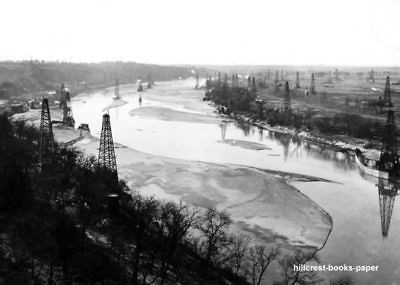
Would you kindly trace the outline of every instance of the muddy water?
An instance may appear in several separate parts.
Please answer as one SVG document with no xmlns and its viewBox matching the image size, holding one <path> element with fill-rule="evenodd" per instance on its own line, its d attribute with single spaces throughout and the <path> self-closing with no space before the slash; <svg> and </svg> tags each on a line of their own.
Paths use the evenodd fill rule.
<svg viewBox="0 0 400 285">
<path fill-rule="evenodd" d="M 175 158 L 220 163 L 230 163 L 315 176 L 335 181 L 337 183 L 325 183 L 321 182 L 303 183 L 297 182 L 295 186 L 326 210 L 332 216 L 334 225 L 330 236 L 325 246 L 320 252 L 321 264 L 330 265 L 379 265 L 378 273 L 359 273 L 343 272 L 338 275 L 350 275 L 358 284 L 400 284 L 400 210 L 395 201 L 388 237 L 382 237 L 378 190 L 377 186 L 361 177 L 351 158 L 343 154 L 284 135 L 233 122 L 227 123 L 224 138 L 220 118 L 210 122 L 198 119 L 198 115 L 214 117 L 213 108 L 201 100 L 204 91 L 193 91 L 194 81 L 161 82 L 153 89 L 142 93 L 143 106 L 155 110 L 160 107 L 186 113 L 177 121 L 166 113 L 161 120 L 151 116 L 143 116 L 143 112 L 137 111 L 140 107 L 135 86 L 127 85 L 120 87 L 120 94 L 127 104 L 109 110 L 114 141 L 143 152 Z M 94 136 L 100 136 L 102 110 L 112 103 L 113 87 L 89 94 L 81 94 L 73 99 L 73 111 L 77 124 L 88 122 Z M 333 277 L 339 274 L 324 272 L 327 276 Z"/>
</svg>

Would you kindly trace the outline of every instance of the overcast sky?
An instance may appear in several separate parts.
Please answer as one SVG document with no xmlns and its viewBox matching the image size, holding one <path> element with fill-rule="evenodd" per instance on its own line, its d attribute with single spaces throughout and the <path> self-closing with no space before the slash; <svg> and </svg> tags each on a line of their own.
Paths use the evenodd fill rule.
<svg viewBox="0 0 400 285">
<path fill-rule="evenodd" d="M 400 0 L 390 0 L 235 0 L 91 0 L 2 0 L 0 22 L 0 60 L 38 59 L 72 61 L 72 62 L 118 60 L 165 64 L 288 64 L 366 65 L 400 65 Z"/>
</svg>

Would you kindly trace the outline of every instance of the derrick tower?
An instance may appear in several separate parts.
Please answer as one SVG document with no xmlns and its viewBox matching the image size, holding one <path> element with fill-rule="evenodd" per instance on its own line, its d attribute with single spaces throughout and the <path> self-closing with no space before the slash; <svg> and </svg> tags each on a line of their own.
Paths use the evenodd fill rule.
<svg viewBox="0 0 400 285">
<path fill-rule="evenodd" d="M 375 83 L 374 72 L 374 71 L 372 68 L 368 75 L 367 80 L 367 82 L 372 81 L 370 82 Z"/>
<path fill-rule="evenodd" d="M 199 76 L 197 73 L 196 78 L 195 90 L 196 89 L 200 88 L 199 87 Z"/>
<path fill-rule="evenodd" d="M 279 74 L 277 70 L 276 73 L 274 83 L 277 85 L 279 82 Z"/>
<path fill-rule="evenodd" d="M 49 151 L 53 151 L 54 149 L 54 138 L 52 130 L 52 126 L 49 108 L 48 102 L 48 98 L 44 98 L 42 102 L 41 120 L 40 125 L 40 139 L 39 144 L 40 158 L 39 156 L 40 161 L 40 165 L 42 165 L 48 162 L 49 157 L 48 155 Z"/>
<path fill-rule="evenodd" d="M 391 103 L 391 97 L 390 82 L 390 78 L 388 75 L 386 78 L 386 82 L 384 92 L 384 99 L 385 103 Z"/>
<path fill-rule="evenodd" d="M 100 141 L 98 160 L 99 167 L 106 168 L 110 170 L 112 174 L 114 180 L 118 181 L 118 176 L 117 169 L 115 152 L 114 147 L 112 134 L 109 114 L 104 114 L 103 117 L 101 134 Z"/>
<path fill-rule="evenodd" d="M 64 93 L 65 98 L 65 102 L 63 106 L 63 121 L 64 123 L 73 127 L 74 127 L 75 123 L 72 113 L 72 106 L 70 97 L 70 93 L 68 89 L 65 89 Z"/>
<path fill-rule="evenodd" d="M 399 165 L 398 155 L 397 142 L 396 130 L 394 112 L 393 110 L 389 110 L 387 120 L 385 127 L 384 132 L 380 157 L 378 164 L 379 170 L 390 171 L 395 170 Z"/>
<path fill-rule="evenodd" d="M 337 69 L 335 69 L 335 73 L 334 77 L 335 75 L 335 80 L 337 80 L 337 82 L 340 78 L 339 77 L 339 70 Z"/>
<path fill-rule="evenodd" d="M 119 88 L 119 80 L 117 77 L 115 85 L 115 95 L 114 99 L 118 100 L 122 97 L 120 97 Z"/>
<path fill-rule="evenodd" d="M 331 70 L 328 75 L 327 83 L 330 84 L 334 83 L 333 82 L 333 80 Z"/>
<path fill-rule="evenodd" d="M 253 77 L 252 80 L 252 84 L 251 88 L 252 92 L 257 92 L 256 83 L 255 77 Z"/>
<path fill-rule="evenodd" d="M 228 76 L 226 72 L 224 75 L 224 83 L 223 83 L 227 88 L 228 86 Z"/>
<path fill-rule="evenodd" d="M 285 83 L 285 91 L 283 103 L 283 108 L 282 108 L 284 112 L 290 112 L 291 110 L 291 100 L 290 95 L 289 84 L 287 80 Z"/>
<path fill-rule="evenodd" d="M 251 81 L 251 77 L 249 75 L 248 79 L 247 88 L 249 90 L 251 90 L 252 85 Z"/>
<path fill-rule="evenodd" d="M 61 85 L 61 90 L 60 95 L 61 93 L 59 108 L 62 109 L 64 108 L 65 100 L 65 86 L 63 82 Z"/>
<path fill-rule="evenodd" d="M 149 72 L 148 77 L 147 88 L 150 89 L 152 88 L 153 81 L 152 80 L 151 75 Z M 198 75 L 197 76 L 198 78 Z"/>
<path fill-rule="evenodd" d="M 387 237 L 388 235 L 395 199 L 398 192 L 398 187 L 396 184 L 392 184 L 387 182 L 382 179 L 379 179 L 378 188 L 379 198 L 379 202 L 381 221 L 381 228 L 383 237 Z"/>
<path fill-rule="evenodd" d="M 311 76 L 310 90 L 310 94 L 314 94 L 312 95 L 316 94 L 315 86 L 315 82 L 314 73 L 312 73 Z"/>
<path fill-rule="evenodd" d="M 300 88 L 300 83 L 299 72 L 297 71 L 296 73 L 296 77 L 295 86 L 297 89 Z"/>
<path fill-rule="evenodd" d="M 238 87 L 236 85 L 236 78 L 235 74 L 232 74 L 232 83 L 231 84 L 232 88 Z"/>
</svg>

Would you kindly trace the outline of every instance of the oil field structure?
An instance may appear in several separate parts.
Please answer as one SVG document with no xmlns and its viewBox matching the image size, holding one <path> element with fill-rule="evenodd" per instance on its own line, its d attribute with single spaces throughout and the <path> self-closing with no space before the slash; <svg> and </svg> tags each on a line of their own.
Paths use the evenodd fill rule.
<svg viewBox="0 0 400 285">
<path fill-rule="evenodd" d="M 39 169 L 41 170 L 47 165 L 51 162 L 51 154 L 54 150 L 54 137 L 52 129 L 52 124 L 51 117 L 49 109 L 48 99 L 44 98 L 42 101 L 42 105 L 40 125 L 40 129 L 39 152 Z"/>
</svg>

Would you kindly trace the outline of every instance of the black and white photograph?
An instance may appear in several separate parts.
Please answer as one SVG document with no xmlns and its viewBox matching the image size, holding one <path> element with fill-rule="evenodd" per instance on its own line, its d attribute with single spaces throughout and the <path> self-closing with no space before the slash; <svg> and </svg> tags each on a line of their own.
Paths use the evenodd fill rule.
<svg viewBox="0 0 400 285">
<path fill-rule="evenodd" d="M 400 206 L 396 200 L 400 190 L 400 0 L 34 0 L 1 0 L 0 26 L 0 285 L 76 285 L 80 284 L 113 285 L 235 285 L 393 285 L 400 284 Z"/>
</svg>

